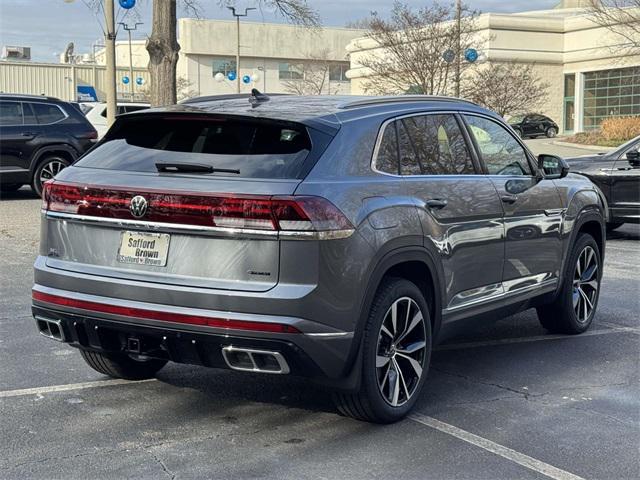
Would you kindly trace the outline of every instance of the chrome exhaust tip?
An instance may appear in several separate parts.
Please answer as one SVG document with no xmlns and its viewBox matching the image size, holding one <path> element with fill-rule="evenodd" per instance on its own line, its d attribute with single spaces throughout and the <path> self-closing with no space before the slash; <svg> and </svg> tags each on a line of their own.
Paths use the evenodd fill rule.
<svg viewBox="0 0 640 480">
<path fill-rule="evenodd" d="M 55 320 L 46 318 L 39 316 L 34 316 L 39 333 L 44 336 L 51 339 L 62 342 L 66 341 L 65 340 L 64 332 L 61 320 Z"/>
<path fill-rule="evenodd" d="M 286 374 L 290 373 L 290 369 L 283 355 L 279 352 L 249 349 L 231 346 L 226 346 L 222 348 L 222 354 L 227 365 L 234 370 L 275 374 Z"/>
</svg>

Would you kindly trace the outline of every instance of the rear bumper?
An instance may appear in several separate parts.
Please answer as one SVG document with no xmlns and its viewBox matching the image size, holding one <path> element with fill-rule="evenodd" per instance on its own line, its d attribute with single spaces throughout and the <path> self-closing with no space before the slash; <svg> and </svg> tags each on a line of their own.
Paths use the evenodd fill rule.
<svg viewBox="0 0 640 480">
<path fill-rule="evenodd" d="M 229 368 L 223 357 L 222 348 L 231 347 L 277 352 L 283 356 L 292 375 L 323 379 L 338 379 L 343 376 L 353 337 L 352 332 L 328 331 L 326 326 L 298 318 L 215 311 L 133 301 L 85 294 L 52 288 L 35 284 L 32 310 L 34 317 L 54 322 L 62 329 L 61 340 L 75 347 L 108 352 L 127 352 L 184 363 L 221 368 Z M 130 351 L 132 338 L 138 341 L 136 351 Z M 224 328 L 227 321 L 234 328 Z M 277 324 L 285 328 L 274 328 Z M 62 303 L 55 299 L 67 300 Z"/>
</svg>

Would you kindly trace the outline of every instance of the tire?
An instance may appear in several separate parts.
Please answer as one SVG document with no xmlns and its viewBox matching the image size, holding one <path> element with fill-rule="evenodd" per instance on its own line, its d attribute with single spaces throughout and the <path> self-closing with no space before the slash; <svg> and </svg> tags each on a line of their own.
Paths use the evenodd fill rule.
<svg viewBox="0 0 640 480">
<path fill-rule="evenodd" d="M 524 135 L 522 131 L 522 130 L 519 129 L 515 129 L 515 131 L 517 134 L 519 138 L 524 139 Z"/>
<path fill-rule="evenodd" d="M 561 289 L 556 299 L 550 304 L 537 308 L 538 318 L 543 327 L 552 333 L 579 334 L 585 332 L 590 326 L 596 313 L 602 274 L 601 255 L 597 244 L 591 235 L 584 233 L 578 236 L 569 256 L 565 269 Z M 595 264 L 595 271 L 590 271 Z"/>
<path fill-rule="evenodd" d="M 427 303 L 419 288 L 411 282 L 400 278 L 389 278 L 383 281 L 376 294 L 367 319 L 363 336 L 362 353 L 362 374 L 359 392 L 352 393 L 334 393 L 334 401 L 341 414 L 360 420 L 378 423 L 391 423 L 399 420 L 408 414 L 416 402 L 427 376 L 432 347 L 432 338 L 429 312 Z M 396 312 L 396 329 L 393 329 L 393 308 Z"/>
<path fill-rule="evenodd" d="M 81 349 L 80 352 L 86 363 L 92 368 L 98 372 L 111 377 L 132 380 L 139 380 L 153 378 L 158 371 L 166 365 L 167 360 L 157 359 L 137 360 L 124 353 L 109 353 L 97 352 Z"/>
<path fill-rule="evenodd" d="M 63 169 L 70 165 L 70 162 L 66 159 L 57 155 L 50 155 L 41 160 L 34 172 L 31 183 L 31 187 L 36 194 L 41 197 L 42 195 L 42 186 L 45 181 L 52 178 Z"/>
<path fill-rule="evenodd" d="M 558 133 L 556 128 L 554 127 L 548 127 L 545 133 L 548 138 L 555 138 L 557 134 Z"/>
<path fill-rule="evenodd" d="M 607 223 L 606 226 L 606 231 L 608 232 L 612 232 L 623 225 L 625 223 L 619 222 L 613 222 L 611 223 Z"/>
<path fill-rule="evenodd" d="M 0 192 L 4 193 L 9 192 L 14 192 L 20 189 L 23 185 L 24 184 L 18 183 L 6 183 L 4 184 L 0 184 Z"/>
</svg>

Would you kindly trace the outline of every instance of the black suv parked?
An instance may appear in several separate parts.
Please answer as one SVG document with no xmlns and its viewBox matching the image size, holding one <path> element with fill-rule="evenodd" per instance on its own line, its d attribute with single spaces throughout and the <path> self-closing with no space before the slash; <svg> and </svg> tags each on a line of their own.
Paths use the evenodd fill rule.
<svg viewBox="0 0 640 480">
<path fill-rule="evenodd" d="M 52 178 L 61 170 L 70 164 L 90 147 L 97 138 L 97 132 L 80 111 L 69 103 L 51 97 L 39 96 L 1 94 L 0 99 L 0 191 L 15 191 L 25 184 L 29 184 L 37 194 L 41 195 L 43 182 Z"/>
<path fill-rule="evenodd" d="M 564 159 L 569 165 L 572 172 L 579 173 L 587 177 L 600 188 L 607 200 L 609 211 L 609 219 L 606 230 L 611 231 L 626 223 L 640 223 L 640 135 L 610 152 Z"/>
<path fill-rule="evenodd" d="M 509 120 L 509 124 L 522 138 L 529 137 L 548 136 L 546 137 L 552 138 L 556 136 L 559 130 L 558 126 L 553 120 L 546 116 L 538 114 L 528 114 L 526 115 L 516 115 Z"/>
</svg>

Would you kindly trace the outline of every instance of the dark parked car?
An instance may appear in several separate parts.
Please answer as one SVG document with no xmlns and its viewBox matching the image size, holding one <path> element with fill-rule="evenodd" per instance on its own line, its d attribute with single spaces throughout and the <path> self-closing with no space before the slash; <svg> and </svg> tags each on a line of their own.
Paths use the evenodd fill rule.
<svg viewBox="0 0 640 480">
<path fill-rule="evenodd" d="M 52 178 L 65 167 L 69 165 L 93 145 L 97 137 L 97 133 L 79 109 L 68 103 L 52 97 L 23 95 L 0 94 L 0 190 L 5 192 L 15 190 L 28 183 L 37 194 L 41 195 L 43 182 Z"/>
<path fill-rule="evenodd" d="M 571 171 L 585 175 L 599 187 L 605 195 L 609 206 L 609 222 L 606 229 L 612 230 L 626 223 L 640 223 L 640 136 L 627 142 L 611 152 L 594 154 L 566 159 Z"/>
<path fill-rule="evenodd" d="M 509 123 L 514 130 L 519 134 L 521 138 L 544 136 L 551 138 L 555 137 L 559 130 L 558 126 L 553 120 L 546 116 L 538 114 L 528 114 L 526 115 L 517 115 L 509 119 Z"/>
<path fill-rule="evenodd" d="M 535 306 L 542 325 L 550 331 L 576 334 L 588 330 L 597 307 L 605 244 L 605 203 L 596 187 L 583 176 L 571 174 L 561 158 L 543 155 L 536 159 L 502 119 L 490 111 L 457 99 L 422 96 L 380 97 L 264 96 L 255 91 L 253 97 L 237 96 L 133 113 L 119 117 L 100 144 L 46 185 L 40 252 L 36 261 L 32 311 L 41 334 L 76 346 L 89 366 L 106 375 L 123 378 L 150 378 L 170 360 L 251 372 L 305 376 L 335 390 L 335 402 L 344 414 L 369 421 L 392 422 L 409 413 L 424 385 L 434 344 L 454 333 Z"/>
</svg>

